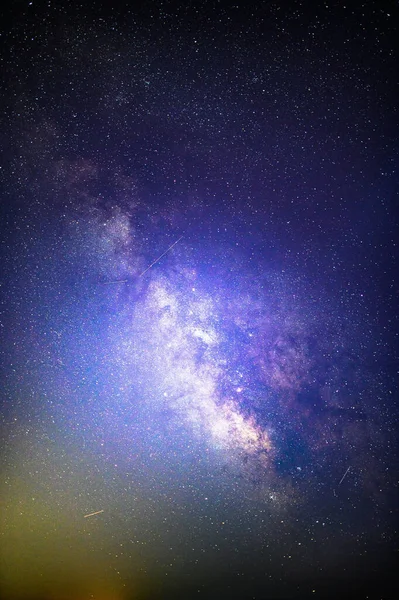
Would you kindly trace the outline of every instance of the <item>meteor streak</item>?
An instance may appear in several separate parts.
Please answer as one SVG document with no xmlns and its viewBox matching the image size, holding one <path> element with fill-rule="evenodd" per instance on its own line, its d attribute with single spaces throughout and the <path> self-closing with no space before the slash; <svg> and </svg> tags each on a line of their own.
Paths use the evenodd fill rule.
<svg viewBox="0 0 399 600">
<path fill-rule="evenodd" d="M 152 263 L 138 276 L 140 277 L 142 276 L 157 263 L 159 262 L 159 260 L 167 254 L 183 237 L 182 235 L 178 240 L 177 240 L 162 254 Z"/>
<path fill-rule="evenodd" d="M 350 469 L 350 466 L 349 466 L 341 479 L 338 485 L 338 486 L 342 483 Z"/>
<path fill-rule="evenodd" d="M 175 245 L 184 237 L 182 236 L 179 238 L 164 252 L 153 262 L 141 273 L 137 277 L 142 277 L 145 273 L 161 260 Z M 115 280 L 102 282 L 104 286 L 105 285 L 111 285 L 123 283 L 127 283 L 130 281 L 127 279 L 122 279 L 118 280 Z"/>
<path fill-rule="evenodd" d="M 97 515 L 104 512 L 104 510 L 100 510 L 86 515 L 84 515 L 84 518 L 87 518 L 92 516 Z"/>
</svg>

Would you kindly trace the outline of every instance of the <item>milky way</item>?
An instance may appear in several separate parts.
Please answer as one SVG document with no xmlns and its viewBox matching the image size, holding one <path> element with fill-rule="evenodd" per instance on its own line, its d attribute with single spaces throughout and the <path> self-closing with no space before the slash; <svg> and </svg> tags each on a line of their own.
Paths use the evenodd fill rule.
<svg viewBox="0 0 399 600">
<path fill-rule="evenodd" d="M 388 597 L 395 555 L 397 376 L 395 187 L 397 142 L 392 128 L 394 53 L 393 12 L 374 2 L 353 8 L 322 5 L 311 10 L 297 2 L 242 5 L 150 2 L 145 6 L 38 5 L 22 2 L 4 12 L 1 51 L 5 91 L 2 101 L 1 316 L 1 468 L 0 573 L 2 597 L 14 600 L 55 599 L 113 599 L 328 597 Z"/>
</svg>

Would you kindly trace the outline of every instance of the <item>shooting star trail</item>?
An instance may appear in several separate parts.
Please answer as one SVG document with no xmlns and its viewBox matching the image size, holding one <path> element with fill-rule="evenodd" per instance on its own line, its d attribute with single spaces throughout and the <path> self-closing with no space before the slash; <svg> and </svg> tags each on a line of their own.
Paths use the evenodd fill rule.
<svg viewBox="0 0 399 600">
<path fill-rule="evenodd" d="M 100 510 L 86 515 L 84 515 L 84 518 L 86 518 L 96 515 L 100 514 L 104 512 L 104 510 Z"/>
<path fill-rule="evenodd" d="M 338 484 L 338 486 L 342 483 L 350 469 L 350 466 L 349 466 L 344 474 Z"/>
<path fill-rule="evenodd" d="M 182 235 L 178 240 L 177 240 L 162 254 L 152 263 L 138 276 L 141 277 L 150 269 L 156 264 L 180 241 L 183 237 Z"/>
<path fill-rule="evenodd" d="M 145 273 L 161 260 L 175 245 L 184 237 L 182 236 L 181 236 L 163 253 L 152 263 L 141 273 L 137 277 L 142 277 Z M 112 285 L 124 283 L 128 283 L 130 281 L 127 279 L 122 279 L 120 280 L 104 281 L 103 280 L 102 285 Z"/>
</svg>

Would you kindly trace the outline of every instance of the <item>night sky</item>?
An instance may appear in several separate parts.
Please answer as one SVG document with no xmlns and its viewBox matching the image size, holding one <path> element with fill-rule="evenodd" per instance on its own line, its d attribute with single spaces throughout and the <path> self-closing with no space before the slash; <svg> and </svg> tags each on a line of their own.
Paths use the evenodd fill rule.
<svg viewBox="0 0 399 600">
<path fill-rule="evenodd" d="M 394 598 L 397 545 L 398 301 L 398 135 L 395 91 L 398 2 L 212 1 L 103 2 L 16 1 L 3 5 L 0 16 L 0 200 L 0 334 L 1 338 L 0 489 L 0 598 L 7 600 L 256 600 L 280 598 Z"/>
</svg>

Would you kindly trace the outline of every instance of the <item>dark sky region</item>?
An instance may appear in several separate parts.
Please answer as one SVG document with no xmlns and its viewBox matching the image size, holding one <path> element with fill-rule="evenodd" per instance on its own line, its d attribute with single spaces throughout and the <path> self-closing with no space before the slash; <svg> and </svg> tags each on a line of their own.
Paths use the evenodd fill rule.
<svg viewBox="0 0 399 600">
<path fill-rule="evenodd" d="M 398 152 L 396 85 L 398 2 L 217 1 L 77 2 L 19 0 L 2 5 L 0 19 L 1 378 L 0 597 L 6 600 L 259 600 L 279 598 L 331 598 L 388 599 L 396 597 L 397 524 L 398 322 L 398 230 L 397 226 Z"/>
</svg>

